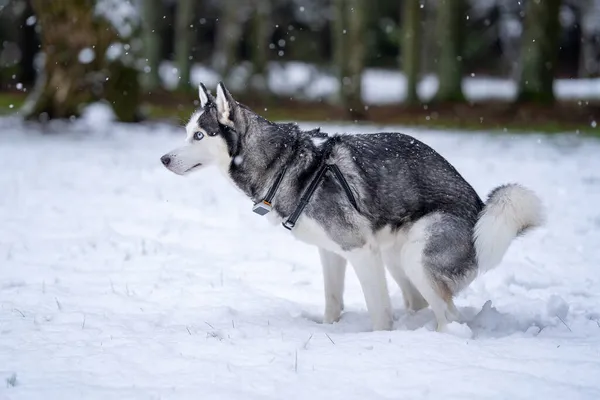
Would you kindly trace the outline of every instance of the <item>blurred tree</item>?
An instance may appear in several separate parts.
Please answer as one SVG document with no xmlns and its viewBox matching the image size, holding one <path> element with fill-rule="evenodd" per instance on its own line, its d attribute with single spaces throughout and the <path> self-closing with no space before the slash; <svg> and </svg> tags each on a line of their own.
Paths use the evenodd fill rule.
<svg viewBox="0 0 600 400">
<path fill-rule="evenodd" d="M 138 117 L 137 109 L 138 105 L 139 89 L 137 81 L 137 70 L 127 63 L 127 57 L 117 58 L 116 54 L 124 47 L 119 43 L 119 37 L 125 37 L 124 32 L 117 30 L 102 14 L 110 1 L 102 0 L 104 9 L 95 7 L 98 4 L 90 0 L 33 0 L 32 4 L 39 24 L 44 62 L 43 70 L 38 77 L 35 87 L 23 108 L 23 115 L 27 118 L 68 118 L 79 115 L 82 106 L 94 101 L 105 100 L 111 104 L 118 119 L 124 121 L 136 121 Z"/>
<path fill-rule="evenodd" d="M 20 70 L 20 61 L 22 61 L 22 51 L 19 44 L 20 30 L 19 21 L 22 17 L 24 5 L 23 2 L 17 1 L 5 2 L 5 4 L 0 0 L 0 89 L 13 88 L 16 83 L 15 77 L 19 76 Z"/>
<path fill-rule="evenodd" d="M 439 102 L 463 102 L 465 99 L 462 89 L 463 57 L 464 44 L 466 11 L 467 7 L 466 0 L 439 0 L 436 15 L 438 54 L 437 73 L 439 81 L 439 87 L 436 95 L 435 100 Z"/>
<path fill-rule="evenodd" d="M 500 47 L 500 66 L 500 70 L 511 79 L 517 81 L 519 72 L 519 58 L 522 29 L 522 16 L 524 13 L 524 5 L 517 2 L 503 2 L 501 7 L 498 7 L 498 43 Z M 491 63 L 496 63 L 497 59 L 492 54 L 488 54 L 487 57 Z"/>
<path fill-rule="evenodd" d="M 585 78 L 592 77 L 596 77 L 600 75 L 600 54 L 599 50 L 600 46 L 600 0 L 582 0 L 579 4 L 580 8 L 581 22 L 581 45 L 579 65 L 579 77 Z"/>
<path fill-rule="evenodd" d="M 362 74 L 364 69 L 365 55 L 365 32 L 364 28 L 367 10 L 367 0 L 333 0 L 334 12 L 332 24 L 333 36 L 332 40 L 334 51 L 334 62 L 338 78 L 339 86 L 338 100 L 341 105 L 350 115 L 353 119 L 363 118 L 365 113 L 362 101 Z"/>
<path fill-rule="evenodd" d="M 252 75 L 250 81 L 250 87 L 264 95 L 268 94 L 268 74 L 269 46 L 272 32 L 270 20 L 271 9 L 270 0 L 252 0 L 253 12 L 252 10 L 251 29 L 250 51 L 252 63 Z"/>
<path fill-rule="evenodd" d="M 401 18 L 402 20 L 402 38 L 401 42 L 402 48 L 401 53 L 402 67 L 406 77 L 407 87 L 407 93 L 405 101 L 407 104 L 412 105 L 419 103 L 419 99 L 417 89 L 420 71 L 421 45 L 421 21 L 422 17 L 420 0 L 404 0 Z"/>
<path fill-rule="evenodd" d="M 517 102 L 533 102 L 543 104 L 549 104 L 554 102 L 553 81 L 556 68 L 559 45 L 559 36 L 560 32 L 559 13 L 561 0 L 531 0 L 526 3 L 525 22 L 520 58 L 521 68 Z"/>
<path fill-rule="evenodd" d="M 422 74 L 436 73 L 435 69 L 437 64 L 437 60 L 435 57 L 437 54 L 437 37 L 435 27 L 436 22 L 435 9 L 430 5 L 431 1 L 424 0 L 423 4 L 424 6 L 422 10 L 423 25 L 420 50 L 421 54 L 420 63 L 420 67 Z"/>
<path fill-rule="evenodd" d="M 24 85 L 28 86 L 34 83 L 36 76 L 36 72 L 34 66 L 34 61 L 35 55 L 39 49 L 39 44 L 35 30 L 35 17 L 33 9 L 31 5 L 31 0 L 24 0 L 25 7 L 21 17 L 19 26 L 20 28 L 20 45 L 22 56 L 20 61 L 19 82 Z"/>
<path fill-rule="evenodd" d="M 176 13 L 175 40 L 175 58 L 177 67 L 179 71 L 179 75 L 178 90 L 191 90 L 190 80 L 191 60 L 191 51 L 193 44 L 193 35 L 194 29 L 192 23 L 193 23 L 196 0 L 179 0 L 177 4 Z"/>
<path fill-rule="evenodd" d="M 216 26 L 215 49 L 213 56 L 213 67 L 221 76 L 223 80 L 227 82 L 231 68 L 234 66 L 238 58 L 237 55 L 238 47 L 242 34 L 242 28 L 243 20 L 240 16 L 244 10 L 244 5 L 240 6 L 240 0 L 220 0 L 220 10 L 221 16 L 218 18 Z"/>
<path fill-rule="evenodd" d="M 161 58 L 161 45 L 162 47 L 161 32 L 162 25 L 161 23 L 164 11 L 162 0 L 142 0 L 142 29 L 144 50 L 146 62 L 148 69 L 145 70 L 143 82 L 144 88 L 149 91 L 156 89 L 161 85 L 159 69 Z"/>
</svg>

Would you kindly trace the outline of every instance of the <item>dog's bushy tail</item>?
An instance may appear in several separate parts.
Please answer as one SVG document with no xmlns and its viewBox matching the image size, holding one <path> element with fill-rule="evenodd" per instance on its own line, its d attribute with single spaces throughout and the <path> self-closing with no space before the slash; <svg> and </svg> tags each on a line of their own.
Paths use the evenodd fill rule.
<svg viewBox="0 0 600 400">
<path fill-rule="evenodd" d="M 513 239 L 531 229 L 544 224 L 544 210 L 540 199 L 530 190 L 518 184 L 508 184 L 496 188 L 490 193 L 484 208 L 480 214 L 474 230 L 474 240 L 478 265 L 480 273 L 486 272 L 499 264 Z"/>
</svg>

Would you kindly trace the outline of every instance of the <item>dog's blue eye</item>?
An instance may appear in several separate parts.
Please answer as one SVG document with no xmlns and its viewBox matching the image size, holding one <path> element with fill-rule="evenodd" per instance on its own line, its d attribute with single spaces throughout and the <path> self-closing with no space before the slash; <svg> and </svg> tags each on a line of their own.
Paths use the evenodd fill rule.
<svg viewBox="0 0 600 400">
<path fill-rule="evenodd" d="M 195 140 L 199 140 L 203 139 L 204 135 L 202 132 L 199 131 L 194 134 L 194 138 Z"/>
</svg>

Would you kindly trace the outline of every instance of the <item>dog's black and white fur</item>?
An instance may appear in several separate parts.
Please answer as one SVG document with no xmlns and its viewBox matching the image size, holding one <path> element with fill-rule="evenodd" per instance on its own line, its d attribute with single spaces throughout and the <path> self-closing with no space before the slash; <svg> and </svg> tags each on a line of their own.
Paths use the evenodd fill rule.
<svg viewBox="0 0 600 400">
<path fill-rule="evenodd" d="M 347 260 L 352 265 L 361 284 L 374 329 L 385 330 L 392 328 L 392 311 L 384 273 L 384 265 L 401 288 L 407 309 L 418 310 L 429 305 L 435 314 L 439 331 L 459 316 L 452 298 L 479 274 L 499 264 L 511 241 L 519 234 L 542 223 L 542 204 L 533 192 L 517 184 L 499 186 L 484 204 L 475 191 L 444 158 L 428 146 L 414 138 L 400 133 L 346 134 L 328 135 L 317 130 L 301 131 L 296 124 L 279 124 L 268 121 L 233 99 L 221 82 L 215 100 L 202 84 L 200 88 L 201 107 L 188 122 L 186 145 L 163 156 L 162 161 L 172 172 L 183 175 L 210 164 L 216 164 L 234 184 L 255 202 L 262 200 L 283 168 L 287 169 L 272 203 L 274 211 L 267 215 L 275 222 L 280 222 L 294 211 L 304 191 L 322 163 L 338 165 L 359 206 L 355 208 L 338 180 L 327 172 L 291 233 L 297 238 L 318 247 L 323 268 L 325 288 L 325 323 L 339 320 L 343 307 L 344 278 Z"/>
</svg>

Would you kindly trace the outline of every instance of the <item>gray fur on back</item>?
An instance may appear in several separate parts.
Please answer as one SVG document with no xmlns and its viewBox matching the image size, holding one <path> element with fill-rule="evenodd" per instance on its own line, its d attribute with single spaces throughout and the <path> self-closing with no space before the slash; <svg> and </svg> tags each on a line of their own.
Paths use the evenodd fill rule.
<svg viewBox="0 0 600 400">
<path fill-rule="evenodd" d="M 440 213 L 450 216 L 469 230 L 463 233 L 470 235 L 484 204 L 474 190 L 444 158 L 424 143 L 410 136 L 399 133 L 339 134 L 327 135 L 319 130 L 303 131 L 295 124 L 279 124 L 268 121 L 238 103 L 234 110 L 235 130 L 223 134 L 236 136 L 226 140 L 237 145 L 230 151 L 234 161 L 230 165 L 229 174 L 235 183 L 256 202 L 264 197 L 283 167 L 288 169 L 273 202 L 274 210 L 284 218 L 293 212 L 303 192 L 322 162 L 338 165 L 356 197 L 360 213 L 353 208 L 339 182 L 328 172 L 303 213 L 319 222 L 331 238 L 345 251 L 365 245 L 365 227 L 373 233 L 385 227 L 397 230 L 407 226 L 425 215 Z M 472 253 L 472 247 L 465 252 Z"/>
</svg>

